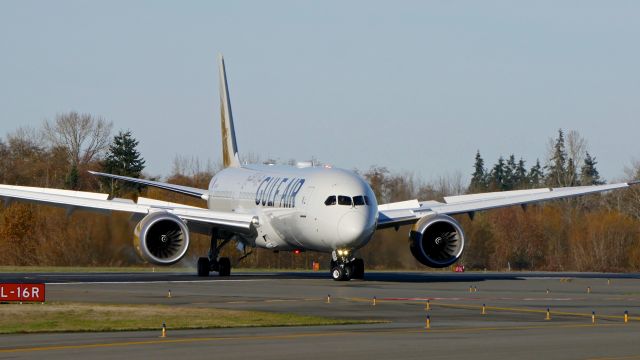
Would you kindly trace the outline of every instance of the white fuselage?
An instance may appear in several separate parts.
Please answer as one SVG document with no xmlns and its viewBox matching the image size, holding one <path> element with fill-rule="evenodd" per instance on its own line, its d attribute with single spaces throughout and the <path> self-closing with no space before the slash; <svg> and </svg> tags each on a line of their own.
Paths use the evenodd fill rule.
<svg viewBox="0 0 640 360">
<path fill-rule="evenodd" d="M 261 165 L 238 168 L 226 168 L 215 175 L 210 182 L 208 207 L 212 210 L 255 214 L 259 219 L 256 234 L 241 239 L 253 246 L 277 250 L 291 250 L 295 249 L 328 252 L 339 249 L 355 250 L 367 244 L 375 231 L 378 211 L 375 196 L 371 188 L 359 175 L 350 171 L 325 167 L 308 167 L 304 168 Z"/>
</svg>

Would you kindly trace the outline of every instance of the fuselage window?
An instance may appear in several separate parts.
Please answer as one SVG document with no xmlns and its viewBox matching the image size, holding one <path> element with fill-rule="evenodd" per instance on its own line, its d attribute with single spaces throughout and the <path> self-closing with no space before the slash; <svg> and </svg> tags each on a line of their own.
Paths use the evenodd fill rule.
<svg viewBox="0 0 640 360">
<path fill-rule="evenodd" d="M 329 206 L 331 205 L 335 205 L 336 203 L 336 196 L 329 196 L 325 201 L 325 205 Z"/>
<path fill-rule="evenodd" d="M 353 202 L 355 206 L 361 206 L 365 205 L 365 200 L 363 196 L 357 196 L 353 197 Z"/>
<path fill-rule="evenodd" d="M 366 205 L 370 205 L 370 202 L 368 197 L 366 196 L 364 196 L 364 200 Z"/>
<path fill-rule="evenodd" d="M 352 201 L 351 197 L 341 195 L 339 196 L 338 197 L 338 204 L 341 205 L 346 205 L 350 206 L 352 205 Z"/>
</svg>

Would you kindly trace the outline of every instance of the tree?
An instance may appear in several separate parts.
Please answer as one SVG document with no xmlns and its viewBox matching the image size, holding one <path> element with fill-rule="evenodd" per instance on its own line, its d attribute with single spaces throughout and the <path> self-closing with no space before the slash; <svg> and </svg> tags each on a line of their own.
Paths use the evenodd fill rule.
<svg viewBox="0 0 640 360">
<path fill-rule="evenodd" d="M 515 155 L 511 154 L 509 158 L 505 167 L 505 190 L 511 190 L 516 187 L 517 181 L 515 177 L 515 173 L 517 168 L 517 164 L 515 160 Z"/>
<path fill-rule="evenodd" d="M 521 157 L 517 164 L 514 173 L 514 183 L 516 188 L 524 188 L 528 187 L 527 171 L 526 170 L 525 166 L 525 162 Z"/>
<path fill-rule="evenodd" d="M 601 185 L 605 183 L 600 177 L 599 173 L 595 166 L 597 163 L 596 158 L 591 156 L 588 151 L 586 153 L 584 163 L 581 169 L 580 176 L 580 185 Z"/>
<path fill-rule="evenodd" d="M 383 203 L 388 202 L 385 192 L 385 185 L 389 171 L 386 167 L 382 167 L 372 166 L 367 172 L 362 175 L 367 181 L 370 185 L 377 199 L 378 203 Z"/>
<path fill-rule="evenodd" d="M 487 186 L 487 177 L 486 170 L 484 167 L 484 161 L 478 149 L 475 158 L 474 171 L 472 175 L 471 181 L 469 186 L 470 192 L 475 192 L 482 191 L 486 190 Z"/>
<path fill-rule="evenodd" d="M 6 159 L 10 158 L 9 157 L 10 151 L 9 153 L 9 148 L 0 138 L 0 159 L 4 159 L 0 162 L 0 181 L 3 185 L 7 183 L 6 178 L 8 171 L 9 173 L 9 168 Z"/>
<path fill-rule="evenodd" d="M 139 142 L 132 136 L 131 131 L 120 131 L 114 138 L 108 150 L 103 164 L 103 168 L 106 173 L 138 178 L 144 168 L 145 162 L 137 148 Z M 141 185 L 128 183 L 121 185 L 111 179 L 107 179 L 111 195 L 119 195 L 120 191 L 131 190 L 139 190 Z"/>
<path fill-rule="evenodd" d="M 568 161 L 566 177 L 564 182 L 565 186 L 575 186 L 579 184 L 579 178 L 577 172 L 578 166 L 583 163 L 588 146 L 586 139 L 581 136 L 579 132 L 575 130 L 572 130 L 567 133 L 566 140 Z"/>
<path fill-rule="evenodd" d="M 577 170 L 573 158 L 569 158 L 568 161 L 566 172 L 566 176 L 564 184 L 564 186 L 576 186 L 578 181 Z"/>
<path fill-rule="evenodd" d="M 78 189 L 80 186 L 81 175 L 88 164 L 98 159 L 108 147 L 112 124 L 100 117 L 94 117 L 89 114 L 80 114 L 77 112 L 74 111 L 57 115 L 54 122 L 44 121 L 43 126 L 43 134 L 45 139 L 48 143 L 50 149 L 64 149 L 67 156 L 68 166 L 68 172 L 65 178 L 65 185 L 73 189 Z"/>
<path fill-rule="evenodd" d="M 67 175 L 67 176 L 65 180 L 65 186 L 70 189 L 75 190 L 79 189 L 78 188 L 79 182 L 79 174 L 78 169 L 76 165 L 72 165 L 71 169 Z"/>
<path fill-rule="evenodd" d="M 7 135 L 7 145 L 6 152 L 0 160 L 5 169 L 3 172 L 3 183 L 8 183 L 33 186 L 44 186 L 40 181 L 45 177 L 47 164 L 44 160 L 46 157 L 46 150 L 41 145 L 41 139 L 35 129 L 29 128 L 19 128 L 14 132 Z"/>
<path fill-rule="evenodd" d="M 530 186 L 535 188 L 540 186 L 544 179 L 544 173 L 541 165 L 539 159 L 536 159 L 536 165 L 532 166 L 527 176 L 528 179 L 527 179 Z"/>
<path fill-rule="evenodd" d="M 61 147 L 65 149 L 69 157 L 70 166 L 76 165 L 77 166 L 89 163 L 106 150 L 109 144 L 109 139 L 112 127 L 112 123 L 107 121 L 100 117 L 94 117 L 89 114 L 81 114 L 74 111 L 57 115 L 55 121 L 51 123 L 45 119 L 43 127 L 44 131 L 44 135 L 52 147 Z"/>
<path fill-rule="evenodd" d="M 490 182 L 489 180 L 490 185 L 494 190 L 501 191 L 506 190 L 506 179 L 505 174 L 506 174 L 504 158 L 500 156 L 497 162 L 492 169 L 490 175 Z"/>
<path fill-rule="evenodd" d="M 564 186 L 567 172 L 567 155 L 565 147 L 564 134 L 562 129 L 558 129 L 558 136 L 555 141 L 551 155 L 547 167 L 548 172 L 546 180 L 547 184 L 552 187 Z"/>
</svg>

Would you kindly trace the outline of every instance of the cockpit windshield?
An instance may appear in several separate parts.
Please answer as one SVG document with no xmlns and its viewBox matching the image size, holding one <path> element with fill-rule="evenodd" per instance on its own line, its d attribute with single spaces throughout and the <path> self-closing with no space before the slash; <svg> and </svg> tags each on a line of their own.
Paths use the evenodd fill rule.
<svg viewBox="0 0 640 360">
<path fill-rule="evenodd" d="M 367 196 L 359 195 L 352 198 L 348 196 L 342 195 L 337 196 L 331 195 L 324 202 L 326 206 L 331 206 L 336 204 L 346 206 L 360 206 L 369 205 L 369 200 Z"/>
<path fill-rule="evenodd" d="M 365 205 L 365 201 L 364 196 L 357 196 L 353 197 L 353 202 L 355 206 L 361 206 Z"/>
<path fill-rule="evenodd" d="M 325 205 L 329 206 L 332 205 L 336 205 L 336 196 L 334 195 L 330 196 L 325 200 Z"/>
<path fill-rule="evenodd" d="M 352 204 L 352 198 L 347 196 L 341 195 L 339 196 L 338 197 L 338 204 L 340 205 L 344 205 L 351 206 Z"/>
</svg>

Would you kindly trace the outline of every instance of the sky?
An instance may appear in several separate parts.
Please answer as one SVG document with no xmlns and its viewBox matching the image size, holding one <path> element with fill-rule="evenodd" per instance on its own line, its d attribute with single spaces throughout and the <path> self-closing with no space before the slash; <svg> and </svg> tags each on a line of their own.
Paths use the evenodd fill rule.
<svg viewBox="0 0 640 360">
<path fill-rule="evenodd" d="M 0 137 L 21 127 L 40 127 L 43 121 L 72 110 L 100 116 L 114 123 L 114 130 L 132 130 L 151 175 L 169 175 L 176 155 L 214 162 L 221 162 L 217 53 L 225 55 L 239 152 L 282 161 L 316 159 L 337 167 L 366 170 L 372 165 L 383 166 L 395 172 L 411 172 L 427 181 L 458 173 L 469 180 L 477 149 L 490 167 L 500 155 L 523 157 L 529 166 L 546 157 L 549 138 L 555 137 L 559 128 L 578 131 L 588 142 L 588 147 L 606 181 L 624 178 L 624 168 L 640 157 L 640 46 L 640 1 L 300 1 L 0 1 Z"/>
</svg>

